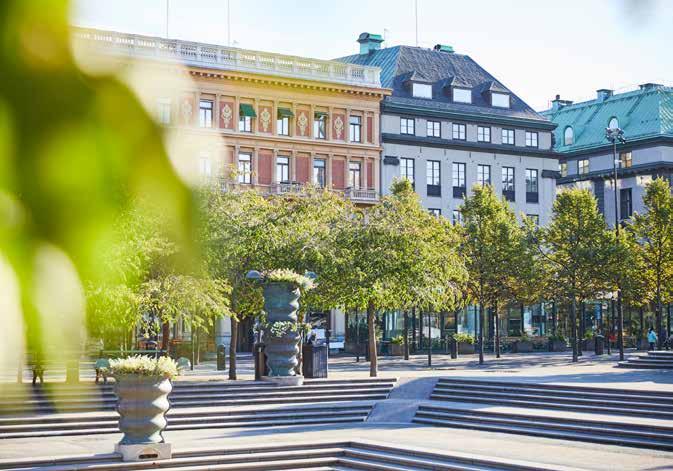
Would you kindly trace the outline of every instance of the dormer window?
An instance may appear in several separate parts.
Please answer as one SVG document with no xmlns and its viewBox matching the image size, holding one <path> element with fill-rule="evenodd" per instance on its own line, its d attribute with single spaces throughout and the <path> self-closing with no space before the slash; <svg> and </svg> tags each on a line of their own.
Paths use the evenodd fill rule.
<svg viewBox="0 0 673 471">
<path fill-rule="evenodd" d="M 432 87 L 430 84 L 418 83 L 412 83 L 412 92 L 413 96 L 417 98 L 421 98 L 432 99 Z"/>
<path fill-rule="evenodd" d="M 573 129 L 571 126 L 567 126 L 564 131 L 564 145 L 566 146 L 573 145 L 574 143 L 574 134 Z"/>
<path fill-rule="evenodd" d="M 459 88 L 454 87 L 452 90 L 452 96 L 453 102 L 460 103 L 465 103 L 472 104 L 472 93 L 471 89 Z"/>
<path fill-rule="evenodd" d="M 491 95 L 491 105 L 494 107 L 506 108 L 510 108 L 510 98 L 509 94 L 493 92 Z"/>
</svg>

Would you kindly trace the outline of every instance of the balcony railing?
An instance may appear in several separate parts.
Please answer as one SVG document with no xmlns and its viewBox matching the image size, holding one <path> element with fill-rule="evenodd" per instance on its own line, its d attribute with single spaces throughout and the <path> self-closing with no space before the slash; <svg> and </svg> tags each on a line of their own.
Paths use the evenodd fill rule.
<svg viewBox="0 0 673 471">
<path fill-rule="evenodd" d="M 75 28 L 73 40 L 77 46 L 93 53 L 104 53 L 143 59 L 153 59 L 172 62 L 179 62 L 189 66 L 195 66 L 223 70 L 258 73 L 359 86 L 381 88 L 380 68 L 271 53 L 239 49 L 230 47 L 116 32 L 91 29 Z"/>
<path fill-rule="evenodd" d="M 344 192 L 344 196 L 349 199 L 355 202 L 372 203 L 376 203 L 379 199 L 378 193 L 375 189 L 352 188 L 347 188 Z"/>
<path fill-rule="evenodd" d="M 279 195 L 277 194 L 295 193 L 299 193 L 303 191 L 304 185 L 300 183 L 294 182 L 283 182 L 281 183 L 276 183 L 272 184 L 269 188 L 269 193 Z"/>
</svg>

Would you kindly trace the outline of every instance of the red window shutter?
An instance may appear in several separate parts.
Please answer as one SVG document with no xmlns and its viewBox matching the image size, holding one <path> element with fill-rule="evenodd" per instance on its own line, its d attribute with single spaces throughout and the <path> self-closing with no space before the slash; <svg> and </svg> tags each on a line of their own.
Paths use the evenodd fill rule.
<svg viewBox="0 0 673 471">
<path fill-rule="evenodd" d="M 374 174 L 373 176 L 374 169 L 373 162 L 368 162 L 366 163 L 367 173 L 367 189 L 374 189 Z"/>
<path fill-rule="evenodd" d="M 367 143 L 373 143 L 373 119 L 370 115 L 366 118 L 367 120 L 367 133 L 366 137 Z"/>
<path fill-rule="evenodd" d="M 301 183 L 307 183 L 309 180 L 309 157 L 296 157 L 296 180 Z"/>
<path fill-rule="evenodd" d="M 272 179 L 273 155 L 272 151 L 268 150 L 260 150 L 258 158 L 258 180 L 259 184 L 268 185 L 272 183 Z"/>
<path fill-rule="evenodd" d="M 333 188 L 338 189 L 345 189 L 345 160 L 338 160 L 334 159 L 332 162 L 332 184 Z"/>
</svg>

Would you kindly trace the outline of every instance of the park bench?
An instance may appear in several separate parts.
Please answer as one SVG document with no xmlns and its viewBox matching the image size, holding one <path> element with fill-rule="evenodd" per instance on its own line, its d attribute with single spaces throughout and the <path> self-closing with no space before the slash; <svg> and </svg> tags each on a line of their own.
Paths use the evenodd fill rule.
<svg viewBox="0 0 673 471">
<path fill-rule="evenodd" d="M 64 354 L 56 355 L 46 353 L 39 356 L 33 353 L 27 354 L 27 366 L 32 372 L 32 384 L 35 385 L 39 379 L 40 384 L 44 383 L 44 371 L 61 367 L 66 368 L 66 382 L 77 382 L 79 379 L 79 364 L 80 352 L 65 352 Z M 21 371 L 19 371 L 19 380 L 21 377 Z"/>
</svg>

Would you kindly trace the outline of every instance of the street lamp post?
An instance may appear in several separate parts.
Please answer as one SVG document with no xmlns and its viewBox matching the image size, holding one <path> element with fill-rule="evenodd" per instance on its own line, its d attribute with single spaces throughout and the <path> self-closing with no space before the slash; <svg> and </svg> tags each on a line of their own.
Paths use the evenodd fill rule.
<svg viewBox="0 0 673 471">
<path fill-rule="evenodd" d="M 617 127 L 613 128 L 609 127 L 606 130 L 606 139 L 612 143 L 613 157 L 614 202 L 615 206 L 615 226 L 616 244 L 619 245 L 620 226 L 619 221 L 619 198 L 617 185 L 618 173 L 618 166 L 621 162 L 617 156 L 617 144 L 626 142 L 624 135 L 623 130 Z M 623 324 L 623 313 L 622 298 L 621 283 L 618 283 L 617 290 L 617 314 L 618 340 L 619 354 L 620 362 L 624 360 Z"/>
</svg>

